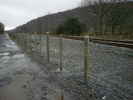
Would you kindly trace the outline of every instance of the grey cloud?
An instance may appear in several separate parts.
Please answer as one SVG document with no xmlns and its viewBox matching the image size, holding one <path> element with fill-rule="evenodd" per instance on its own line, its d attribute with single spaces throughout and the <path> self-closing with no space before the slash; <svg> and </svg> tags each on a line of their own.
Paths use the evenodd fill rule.
<svg viewBox="0 0 133 100">
<path fill-rule="evenodd" d="M 58 12 L 63 11 L 74 8 L 78 6 L 78 3 L 82 0 L 0 0 L 0 8 L 1 6 L 0 13 L 0 21 L 1 21 L 6 24 L 6 27 L 11 27 L 15 28 L 14 26 L 22 25 L 23 24 L 29 21 L 38 17 L 43 16 L 49 13 L 54 13 Z"/>
</svg>

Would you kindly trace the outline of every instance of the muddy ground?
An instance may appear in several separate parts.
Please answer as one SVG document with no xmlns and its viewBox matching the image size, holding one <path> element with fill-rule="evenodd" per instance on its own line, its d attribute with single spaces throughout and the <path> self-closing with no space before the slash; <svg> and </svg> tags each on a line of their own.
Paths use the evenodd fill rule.
<svg viewBox="0 0 133 100">
<path fill-rule="evenodd" d="M 47 61 L 46 50 L 46 36 L 42 36 L 42 50 L 43 56 L 40 58 L 39 53 L 35 54 L 34 43 L 32 43 L 32 50 L 26 49 L 23 48 L 23 42 L 19 43 L 14 39 L 16 43 L 9 39 L 8 35 L 5 34 L 0 37 L 0 77 L 0 99 L 6 100 L 6 98 L 11 98 L 14 100 L 17 98 L 31 100 L 60 100 L 62 97 L 65 100 L 99 100 L 103 99 L 108 100 L 133 100 L 133 65 L 133 50 L 125 48 L 120 48 L 113 46 L 101 45 L 103 44 L 90 43 L 89 58 L 89 75 L 88 82 L 86 85 L 83 81 L 83 44 L 81 41 L 65 39 L 63 43 L 65 48 L 63 52 L 64 53 L 63 58 L 64 58 L 63 63 L 64 70 L 59 72 L 59 59 L 58 54 L 59 50 L 58 45 L 59 39 L 50 37 L 51 53 L 51 58 L 50 62 Z M 19 37 L 19 41 L 20 39 L 23 37 Z M 39 43 L 38 46 L 39 49 Z M 80 45 L 80 47 L 77 46 Z M 74 47 L 74 49 L 71 48 Z"/>
<path fill-rule="evenodd" d="M 72 94 L 68 92 L 64 89 L 60 88 L 60 87 L 57 83 L 49 81 L 51 80 L 49 75 L 45 73 L 45 71 L 41 69 L 46 67 L 37 63 L 39 62 L 37 62 L 31 59 L 27 53 L 22 49 L 14 42 L 8 37 L 8 34 L 5 34 L 0 36 L 0 100 L 59 100 L 62 98 L 64 98 L 66 100 L 73 100 L 73 96 L 75 98 Z"/>
</svg>

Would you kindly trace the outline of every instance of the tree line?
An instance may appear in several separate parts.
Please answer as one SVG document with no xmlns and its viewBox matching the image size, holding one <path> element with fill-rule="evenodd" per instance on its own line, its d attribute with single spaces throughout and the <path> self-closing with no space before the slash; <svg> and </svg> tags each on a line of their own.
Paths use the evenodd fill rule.
<svg viewBox="0 0 133 100">
<path fill-rule="evenodd" d="M 80 6 L 82 9 L 82 11 L 81 11 L 83 15 L 93 19 L 98 19 L 98 23 L 99 29 L 101 35 L 106 34 L 107 30 L 111 30 L 112 31 L 112 35 L 114 35 L 117 29 L 120 33 L 121 34 L 123 29 L 129 31 L 129 34 L 131 34 L 133 25 L 133 1 L 125 0 L 82 0 L 81 4 L 80 2 Z M 125 26 L 127 26 L 128 24 L 127 30 Z M 103 31 L 103 26 L 105 27 Z"/>
<path fill-rule="evenodd" d="M 71 17 L 67 17 L 69 18 L 65 18 L 67 19 L 61 23 L 56 29 L 55 33 L 59 35 L 60 34 L 71 35 L 75 35 L 80 36 L 85 30 L 86 32 L 86 25 L 85 24 L 80 22 L 78 18 Z"/>
<path fill-rule="evenodd" d="M 1 21 L 0 24 L 0 34 L 4 33 L 4 25 Z"/>
</svg>

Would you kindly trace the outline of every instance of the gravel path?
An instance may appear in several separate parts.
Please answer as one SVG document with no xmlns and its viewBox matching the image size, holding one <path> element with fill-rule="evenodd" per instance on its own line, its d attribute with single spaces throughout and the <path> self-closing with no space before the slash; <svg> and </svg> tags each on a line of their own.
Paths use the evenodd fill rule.
<svg viewBox="0 0 133 100">
<path fill-rule="evenodd" d="M 49 64 L 40 62 L 40 64 L 43 64 L 48 66 L 48 67 L 46 67 L 47 71 L 46 72 L 50 75 L 52 80 L 51 81 L 59 82 L 61 87 L 64 88 L 73 93 L 76 93 L 79 98 L 86 99 L 91 98 L 92 100 L 95 99 L 119 100 L 132 100 L 133 98 L 133 49 L 130 49 L 122 47 L 110 46 L 102 44 L 93 43 L 89 42 L 89 64 L 88 68 L 89 74 L 88 72 L 89 77 L 88 80 L 89 80 L 87 84 L 83 84 L 83 77 L 84 65 L 83 61 L 84 55 L 84 50 L 83 41 L 74 40 L 68 39 L 63 39 L 63 66 L 64 70 L 61 72 L 57 69 L 59 69 L 59 38 L 57 37 L 50 37 L 50 66 L 49 68 Z M 46 36 L 42 34 L 42 49 L 43 61 L 46 61 L 47 57 Z M 39 52 L 34 59 L 39 62 L 38 58 Z M 33 47 L 32 51 L 35 51 L 34 47 L 35 47 L 33 43 L 32 42 L 32 47 Z M 32 35 L 32 41 L 34 41 L 34 35 Z M 38 50 L 39 48 L 39 43 L 38 45 Z M 33 52 L 31 56 L 32 58 L 33 54 Z M 39 40 L 39 35 L 38 38 Z"/>
</svg>

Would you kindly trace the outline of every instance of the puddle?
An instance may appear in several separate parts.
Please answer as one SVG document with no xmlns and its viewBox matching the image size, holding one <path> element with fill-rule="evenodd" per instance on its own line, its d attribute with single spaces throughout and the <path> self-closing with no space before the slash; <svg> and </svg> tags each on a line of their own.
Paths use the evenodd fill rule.
<svg viewBox="0 0 133 100">
<path fill-rule="evenodd" d="M 29 80 L 31 80 L 31 76 L 27 74 L 22 74 L 24 75 L 17 75 L 13 78 L 15 79 L 14 82 L 13 82 L 10 84 L 1 88 L 0 89 L 0 100 L 27 100 L 28 92 L 23 89 L 23 85 Z"/>
<path fill-rule="evenodd" d="M 7 85 L 11 83 L 12 79 L 9 77 L 5 78 L 0 80 L 0 88 L 5 85 Z"/>
<path fill-rule="evenodd" d="M 12 45 L 6 45 L 6 47 L 13 48 L 13 50 L 19 50 L 19 47 L 16 45 L 10 44 Z"/>
<path fill-rule="evenodd" d="M 39 79 L 35 80 L 33 83 L 33 86 L 37 88 L 44 88 L 42 87 L 47 86 L 45 82 L 43 81 L 45 80 L 37 80 Z"/>
<path fill-rule="evenodd" d="M 12 79 L 15 81 L 20 83 L 18 84 L 23 84 L 28 81 L 32 79 L 31 75 L 29 74 L 23 74 L 19 75 L 14 75 L 16 76 Z"/>
<path fill-rule="evenodd" d="M 6 60 L 4 59 L 10 59 L 12 57 L 6 56 L 5 56 L 0 59 Z"/>
<path fill-rule="evenodd" d="M 11 44 L 10 42 L 10 45 L 15 44 L 13 41 Z"/>
<path fill-rule="evenodd" d="M 5 60 L 0 60 L 0 67 L 6 65 L 4 64 L 8 63 L 8 61 L 9 59 Z"/>
<path fill-rule="evenodd" d="M 10 54 L 11 53 L 1 53 L 0 56 L 6 56 Z"/>
<path fill-rule="evenodd" d="M 12 45 L 6 45 L 6 47 L 12 47 Z"/>
<path fill-rule="evenodd" d="M 0 47 L 6 47 L 6 45 L 1 45 L 0 43 Z"/>
<path fill-rule="evenodd" d="M 6 42 L 7 47 L 11 45 L 15 45 L 15 43 L 11 41 L 10 40 L 7 44 Z"/>
<path fill-rule="evenodd" d="M 27 55 L 23 54 L 17 54 L 19 55 L 15 55 L 11 58 L 23 58 Z"/>
<path fill-rule="evenodd" d="M 8 45 L 5 46 L 7 47 L 18 48 L 18 46 L 12 44 L 8 44 Z"/>
</svg>

